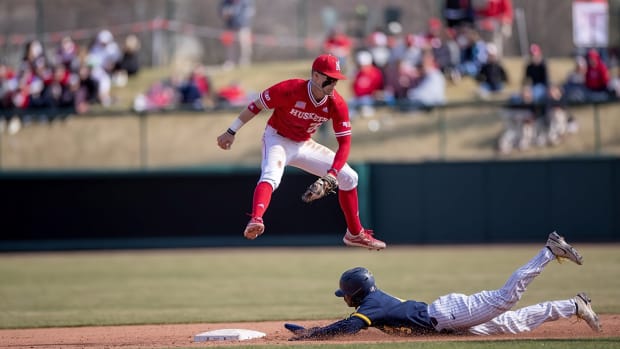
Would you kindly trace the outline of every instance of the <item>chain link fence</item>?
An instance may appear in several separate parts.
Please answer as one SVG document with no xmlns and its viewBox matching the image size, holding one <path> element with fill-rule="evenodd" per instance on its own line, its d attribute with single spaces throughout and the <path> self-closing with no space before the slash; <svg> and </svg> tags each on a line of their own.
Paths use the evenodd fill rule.
<svg viewBox="0 0 620 349">
<path fill-rule="evenodd" d="M 5 0 L 0 3 L 0 56 L 9 63 L 17 63 L 22 55 L 24 42 L 38 38 L 50 50 L 66 35 L 70 35 L 81 45 L 88 45 L 99 30 L 110 29 L 120 42 L 129 34 L 136 34 L 142 43 L 141 58 L 145 65 L 166 65 L 180 55 L 197 55 L 204 64 L 221 64 L 225 59 L 222 44 L 225 33 L 217 9 L 219 1 L 185 0 L 116 0 L 97 1 L 61 0 L 49 1 L 37 0 Z M 419 33 L 425 30 L 430 17 L 440 17 L 442 1 L 430 0 L 376 0 L 372 1 L 288 0 L 256 0 L 256 14 L 253 24 L 254 59 L 258 61 L 308 58 L 318 51 L 329 27 L 335 23 L 344 24 L 350 35 L 360 38 L 376 27 L 385 27 L 387 22 L 393 20 L 401 21 L 403 33 Z M 575 52 L 572 36 L 572 1 L 512 0 L 515 11 L 524 13 L 524 23 L 515 22 L 515 30 L 504 46 L 506 55 L 522 55 L 523 42 L 535 42 L 542 46 L 549 57 L 567 56 Z M 617 47 L 620 43 L 620 0 L 609 0 L 609 22 L 610 46 Z"/>
</svg>

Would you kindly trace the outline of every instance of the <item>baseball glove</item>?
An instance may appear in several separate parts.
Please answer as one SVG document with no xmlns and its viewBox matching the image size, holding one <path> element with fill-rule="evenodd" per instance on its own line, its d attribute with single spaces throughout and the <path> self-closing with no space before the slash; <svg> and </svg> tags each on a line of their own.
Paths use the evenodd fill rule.
<svg viewBox="0 0 620 349">
<path fill-rule="evenodd" d="M 335 190 L 338 186 L 338 182 L 336 178 L 329 174 L 318 179 L 308 187 L 308 188 L 302 196 L 302 200 L 307 203 L 309 203 L 313 201 L 321 198 L 331 193 L 335 193 Z"/>
</svg>

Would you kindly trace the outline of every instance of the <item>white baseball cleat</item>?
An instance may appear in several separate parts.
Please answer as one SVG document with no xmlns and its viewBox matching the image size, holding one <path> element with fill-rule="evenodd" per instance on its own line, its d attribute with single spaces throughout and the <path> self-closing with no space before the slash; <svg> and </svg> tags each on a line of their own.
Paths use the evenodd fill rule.
<svg viewBox="0 0 620 349">
<path fill-rule="evenodd" d="M 579 265 L 583 265 L 583 259 L 579 252 L 564 240 L 565 239 L 554 231 L 549 236 L 546 245 L 556 257 L 559 261 L 562 259 L 568 259 Z"/>
<path fill-rule="evenodd" d="M 359 234 L 355 235 L 351 234 L 348 229 L 343 239 L 343 241 L 347 246 L 362 247 L 370 249 L 380 250 L 386 248 L 386 244 L 384 242 L 377 239 L 373 237 L 373 231 L 368 229 L 363 229 Z"/>
<path fill-rule="evenodd" d="M 599 319 L 597 315 L 593 310 L 591 306 L 591 299 L 587 295 L 587 294 L 582 292 L 578 294 L 574 297 L 574 301 L 576 306 L 576 316 L 581 319 L 585 321 L 593 331 L 600 332 L 602 331 L 601 325 Z"/>
</svg>

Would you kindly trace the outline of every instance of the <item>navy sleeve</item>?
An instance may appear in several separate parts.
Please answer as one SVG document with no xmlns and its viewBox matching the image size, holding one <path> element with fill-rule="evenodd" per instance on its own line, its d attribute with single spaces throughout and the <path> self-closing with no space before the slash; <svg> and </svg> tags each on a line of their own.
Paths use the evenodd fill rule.
<svg viewBox="0 0 620 349">
<path fill-rule="evenodd" d="M 366 327 L 366 323 L 361 319 L 352 315 L 351 317 L 336 322 L 324 327 L 309 328 L 306 333 L 293 338 L 293 340 L 314 339 L 324 339 L 336 336 L 338 335 L 353 334 L 358 332 Z"/>
</svg>

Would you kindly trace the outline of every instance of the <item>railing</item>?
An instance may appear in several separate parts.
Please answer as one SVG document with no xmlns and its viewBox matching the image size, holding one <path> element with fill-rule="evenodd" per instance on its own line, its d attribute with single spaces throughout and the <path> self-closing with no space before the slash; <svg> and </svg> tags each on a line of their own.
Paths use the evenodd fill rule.
<svg viewBox="0 0 620 349">
<path fill-rule="evenodd" d="M 378 131 L 388 133 L 398 133 L 398 137 L 420 137 L 420 143 L 428 142 L 436 144 L 430 146 L 433 150 L 412 157 L 413 160 L 431 159 L 448 160 L 468 158 L 502 159 L 493 148 L 495 141 L 490 139 L 489 133 L 500 129 L 501 119 L 499 115 L 508 102 L 504 100 L 496 101 L 461 101 L 416 111 L 404 111 L 403 105 L 391 107 L 378 105 L 375 119 L 381 121 L 382 115 L 390 115 L 395 119 L 403 120 L 415 114 L 421 114 L 415 118 L 421 120 L 418 126 L 414 123 L 407 129 L 416 130 L 423 128 L 425 133 L 420 135 L 408 135 L 405 129 L 385 128 Z M 94 122 L 87 119 L 115 118 L 120 119 L 130 117 L 138 122 L 124 125 L 132 131 L 127 131 L 127 144 L 107 144 L 107 146 L 121 148 L 120 152 L 125 153 L 123 160 L 98 163 L 90 161 L 74 162 L 66 159 L 57 163 L 42 161 L 38 163 L 36 158 L 25 161 L 19 152 L 35 141 L 30 134 L 23 134 L 28 132 L 28 126 L 23 132 L 16 135 L 0 134 L 0 170 L 12 170 L 54 168 L 70 169 L 87 167 L 104 168 L 112 167 L 129 168 L 133 167 L 144 168 L 167 166 L 165 161 L 150 161 L 158 153 L 152 149 L 166 140 L 150 138 L 149 128 L 153 127 L 151 117 L 171 117 L 180 115 L 205 116 L 229 116 L 236 115 L 241 107 L 231 107 L 195 110 L 195 108 L 182 106 L 176 109 L 144 113 L 139 113 L 129 110 L 106 110 L 76 115 L 70 110 L 0 110 L 0 117 L 11 115 L 19 117 L 32 116 L 68 116 L 70 120 L 83 123 Z M 580 134 L 572 136 L 581 138 L 584 142 L 568 152 L 568 155 L 585 155 L 590 156 L 609 155 L 620 156 L 620 100 L 614 99 L 610 101 L 571 103 L 566 106 L 571 113 L 578 114 L 581 125 Z M 457 143 L 457 135 L 464 130 L 469 133 L 476 134 L 480 123 L 487 132 L 485 144 L 477 147 L 479 154 L 475 154 L 476 150 L 462 153 L 463 143 Z M 37 146 L 36 151 L 44 152 L 72 151 L 61 146 L 53 146 L 44 143 Z M 356 132 L 354 142 L 363 137 L 363 132 Z M 185 164 L 205 162 L 189 159 Z M 360 118 L 353 122 L 362 122 L 372 120 Z M 551 152 L 542 156 L 557 156 Z M 40 130 L 38 135 L 44 134 L 47 130 Z M 373 137 L 373 132 L 367 132 L 368 137 Z M 50 156 L 40 156 L 44 160 Z M 68 136 L 61 133 L 58 137 Z M 12 146 L 17 142 L 20 146 Z"/>
</svg>

